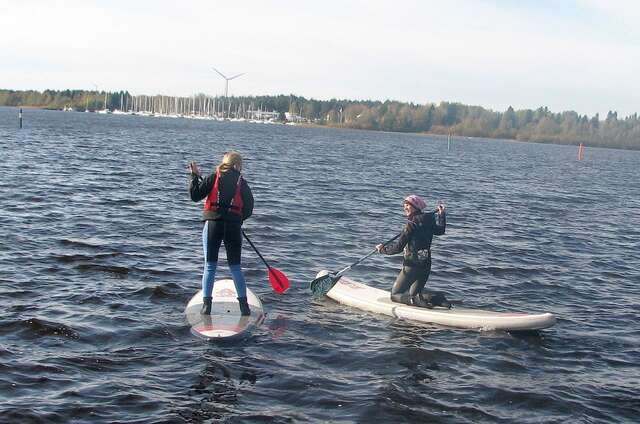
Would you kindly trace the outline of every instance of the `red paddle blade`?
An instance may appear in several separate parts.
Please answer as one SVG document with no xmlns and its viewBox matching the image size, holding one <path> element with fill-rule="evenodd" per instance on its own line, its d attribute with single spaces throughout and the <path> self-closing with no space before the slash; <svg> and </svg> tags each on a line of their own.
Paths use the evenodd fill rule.
<svg viewBox="0 0 640 424">
<path fill-rule="evenodd" d="M 290 286 L 288 278 L 282 272 L 277 269 L 270 267 L 268 271 L 270 283 L 274 291 L 282 295 Z"/>
</svg>

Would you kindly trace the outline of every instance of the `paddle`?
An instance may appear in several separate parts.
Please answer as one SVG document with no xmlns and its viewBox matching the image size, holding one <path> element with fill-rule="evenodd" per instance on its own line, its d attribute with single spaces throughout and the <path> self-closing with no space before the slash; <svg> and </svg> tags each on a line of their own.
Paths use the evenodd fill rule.
<svg viewBox="0 0 640 424">
<path fill-rule="evenodd" d="M 282 295 L 290 286 L 289 281 L 285 274 L 279 270 L 270 266 L 268 263 L 260 253 L 256 247 L 243 230 L 242 229 L 242 234 L 249 243 L 253 249 L 263 262 L 267 266 L 268 270 L 269 281 L 274 291 Z"/>
<path fill-rule="evenodd" d="M 357 261 L 334 274 L 330 274 L 324 275 L 313 280 L 310 284 L 310 290 L 313 292 L 314 296 L 321 296 L 326 294 L 338 282 L 342 275 L 355 266 L 359 264 L 377 252 L 377 248 L 372 251 Z M 399 234 L 391 239 L 383 243 L 383 246 L 397 239 L 401 235 Z"/>
</svg>

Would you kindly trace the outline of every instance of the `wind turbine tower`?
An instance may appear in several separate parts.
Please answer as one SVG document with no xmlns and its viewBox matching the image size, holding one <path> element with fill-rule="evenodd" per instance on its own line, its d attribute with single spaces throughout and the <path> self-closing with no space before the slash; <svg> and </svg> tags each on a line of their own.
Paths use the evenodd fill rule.
<svg viewBox="0 0 640 424">
<path fill-rule="evenodd" d="M 229 81 L 239 77 L 245 74 L 246 73 L 242 73 L 232 76 L 233 77 L 228 77 L 215 68 L 211 68 L 224 79 L 225 79 L 225 101 L 227 100 L 228 94 L 228 87 Z M 223 107 L 223 118 L 224 116 L 224 105 Z"/>
</svg>

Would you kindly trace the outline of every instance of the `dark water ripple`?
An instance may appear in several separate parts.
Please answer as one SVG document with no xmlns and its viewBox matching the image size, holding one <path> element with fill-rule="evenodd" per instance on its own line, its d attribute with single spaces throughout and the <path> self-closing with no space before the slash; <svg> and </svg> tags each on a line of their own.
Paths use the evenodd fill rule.
<svg viewBox="0 0 640 424">
<path fill-rule="evenodd" d="M 639 153 L 587 148 L 585 161 L 576 161 L 576 147 L 454 138 L 451 152 L 443 138 L 396 134 L 25 110 L 25 129 L 16 130 L 17 110 L 0 107 L 0 423 L 40 423 L 359 422 L 528 423 L 551 422 L 636 422 L 640 407 L 638 399 L 640 347 L 640 193 Z M 558 325 L 539 334 L 463 331 L 388 319 L 310 296 L 306 286 L 320 268 L 338 269 L 366 254 L 374 245 L 395 235 L 402 225 L 401 198 L 412 191 L 425 195 L 430 205 L 442 198 L 449 208 L 449 231 L 434 244 L 434 265 L 430 285 L 471 306 L 505 310 L 543 310 L 557 313 Z M 256 196 L 256 213 L 245 228 L 267 258 L 288 275 L 293 285 L 285 297 L 271 292 L 262 262 L 248 249 L 243 257 L 247 278 L 269 312 L 265 323 L 248 341 L 213 346 L 192 338 L 182 313 L 200 280 L 200 206 L 188 201 L 185 163 L 194 159 L 211 171 L 222 153 L 234 147 L 247 157 L 245 173 Z M 374 256 L 350 273 L 353 277 L 379 287 L 390 287 L 401 258 Z M 230 275 L 223 265 L 220 276 Z"/>
</svg>

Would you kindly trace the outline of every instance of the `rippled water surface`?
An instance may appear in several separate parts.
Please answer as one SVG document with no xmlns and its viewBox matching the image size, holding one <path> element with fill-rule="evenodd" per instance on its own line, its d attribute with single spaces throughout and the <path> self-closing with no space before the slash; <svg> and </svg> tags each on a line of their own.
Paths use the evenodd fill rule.
<svg viewBox="0 0 640 424">
<path fill-rule="evenodd" d="M 640 209 L 639 152 L 587 148 L 584 161 L 576 161 L 577 147 L 454 138 L 449 152 L 446 139 L 424 136 L 281 126 L 25 110 L 23 130 L 17 130 L 17 109 L 0 109 L 0 423 L 36 422 L 85 423 L 298 422 L 444 422 L 449 423 L 636 422 L 640 409 Z M 473 307 L 526 311 L 550 311 L 558 315 L 556 327 L 534 334 L 469 331 L 397 321 L 310 296 L 308 285 L 319 269 L 338 270 L 367 253 L 374 245 L 396 234 L 403 226 L 401 199 L 412 191 L 423 195 L 431 205 L 441 198 L 449 207 L 447 235 L 435 239 L 433 272 L 428 284 Z M 247 245 L 242 256 L 249 285 L 261 298 L 268 314 L 265 323 L 246 341 L 222 346 L 193 338 L 182 311 L 199 284 L 202 263 L 200 205 L 189 201 L 185 168 L 190 159 L 211 170 L 226 150 L 237 149 L 247 157 L 244 171 L 256 198 L 255 214 L 244 227 L 264 256 L 289 277 L 293 287 L 283 296 L 274 294 L 267 281 L 265 268 Z M 389 289 L 400 266 L 400 257 L 375 256 L 350 272 L 351 278 Z M 230 276 L 223 265 L 219 277 Z"/>
</svg>

